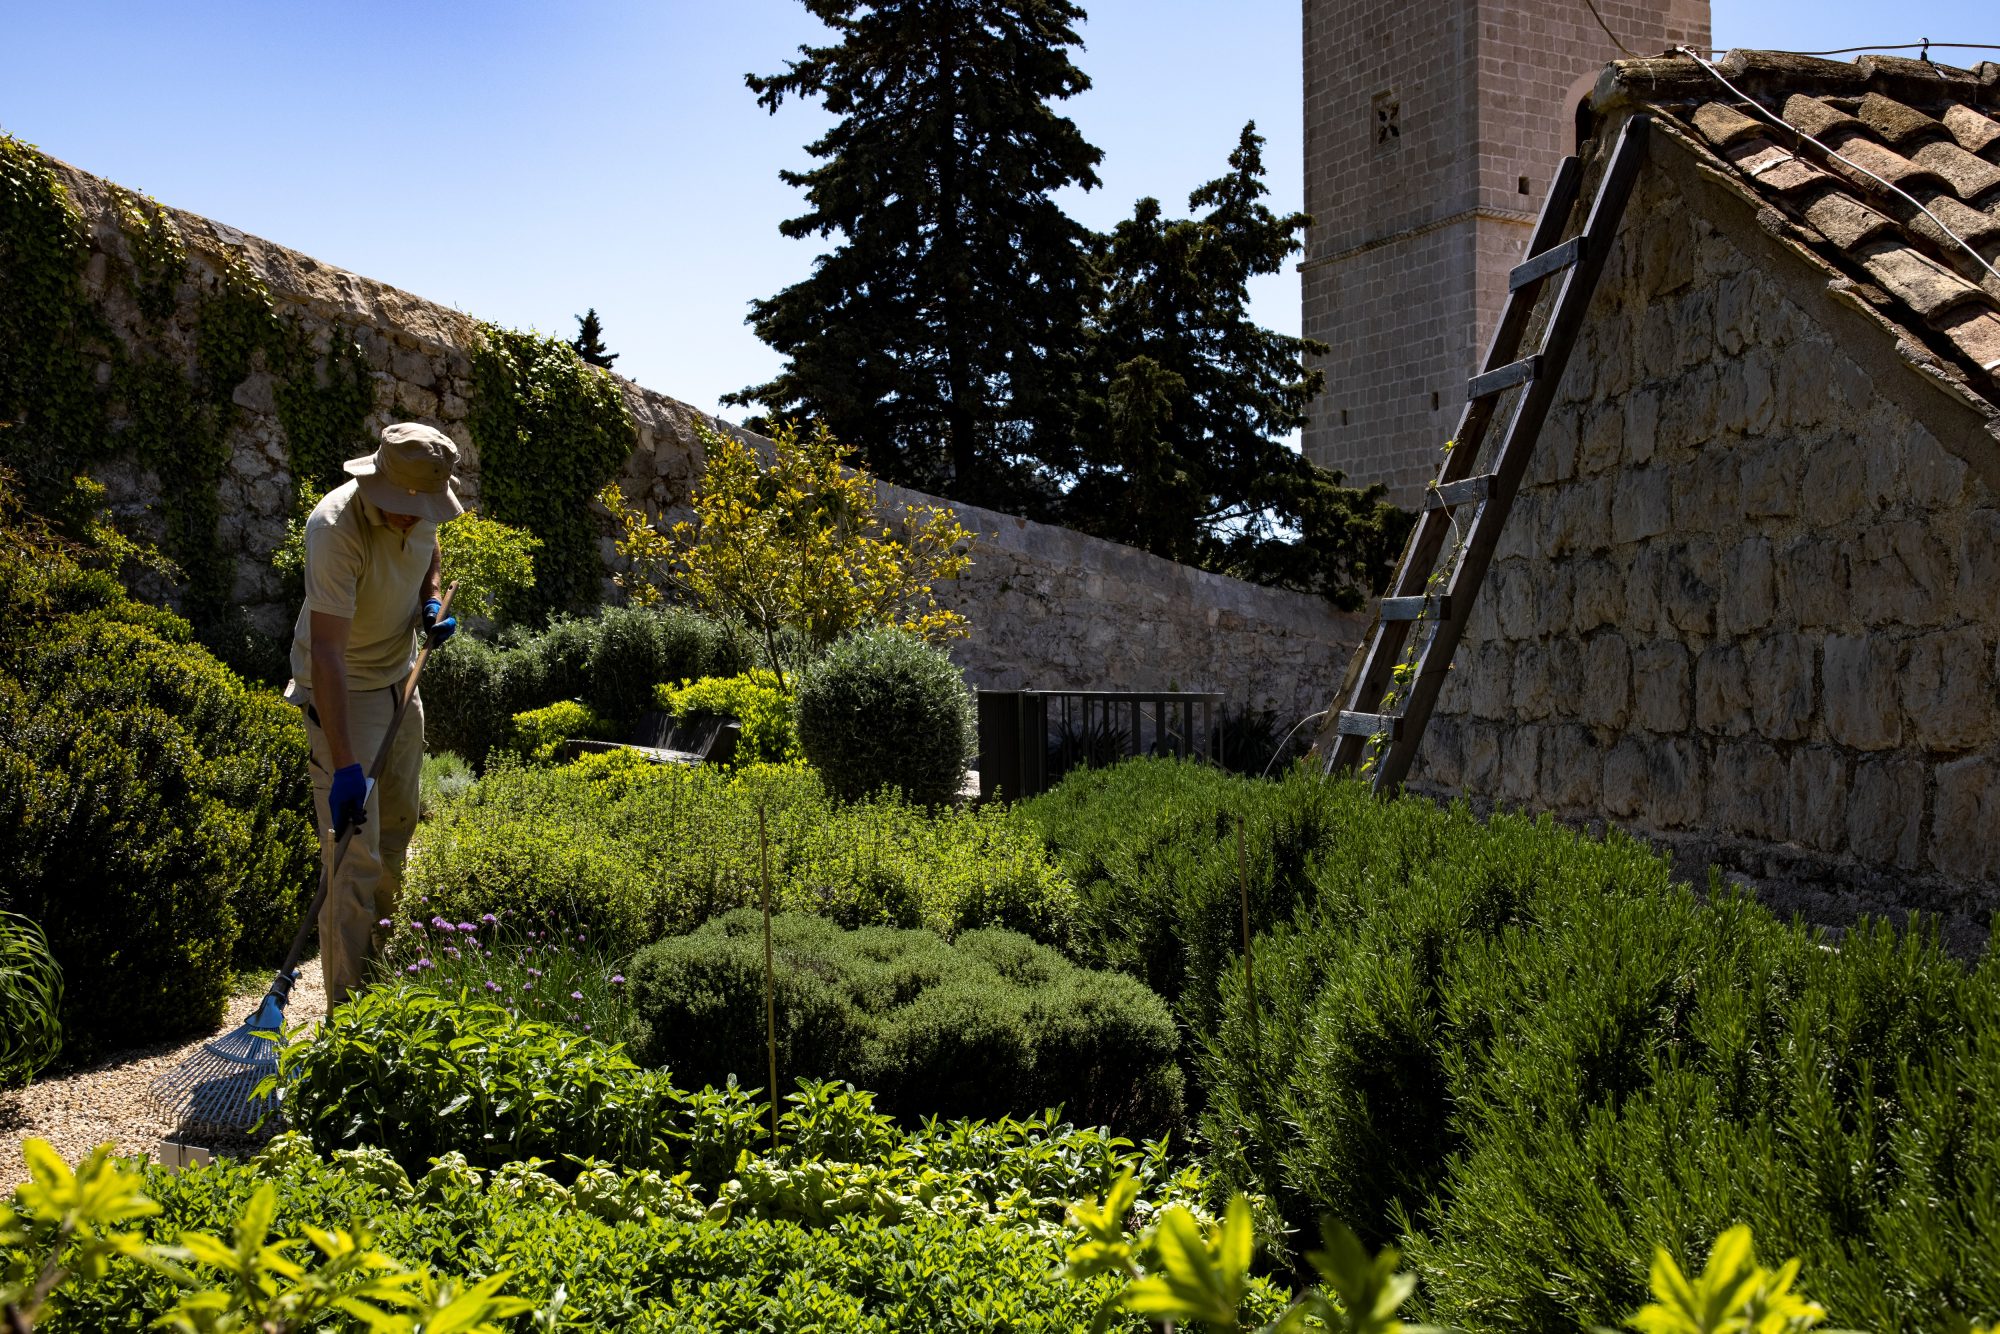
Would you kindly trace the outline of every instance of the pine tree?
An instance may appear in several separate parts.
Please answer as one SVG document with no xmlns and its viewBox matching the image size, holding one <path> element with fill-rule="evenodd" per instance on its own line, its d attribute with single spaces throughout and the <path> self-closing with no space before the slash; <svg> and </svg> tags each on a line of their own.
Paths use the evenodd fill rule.
<svg viewBox="0 0 2000 1334">
<path fill-rule="evenodd" d="M 841 236 L 807 279 L 753 305 L 752 326 L 789 361 L 773 380 L 740 391 L 731 402 L 761 405 L 770 417 L 815 417 L 862 450 L 865 465 L 884 478 L 964 501 L 1038 516 L 1053 512 L 1074 433 L 1064 425 L 1078 382 L 1082 325 L 1091 294 L 1090 234 L 1060 211 L 1051 195 L 1067 185 L 1094 187 L 1101 153 L 1050 105 L 1087 89 L 1088 80 L 1068 58 L 1083 11 L 1069 0 L 803 0 L 839 37 L 833 46 L 805 47 L 782 75 L 745 77 L 763 107 L 774 113 L 788 96 L 819 99 L 838 122 L 807 150 L 820 165 L 781 178 L 805 191 L 808 210 L 780 226 L 788 238 Z"/>
<path fill-rule="evenodd" d="M 1383 489 L 1353 490 L 1291 449 L 1283 437 L 1305 425 L 1308 406 L 1323 385 L 1323 373 L 1303 367 L 1304 356 L 1325 352 L 1325 345 L 1259 327 L 1248 315 L 1249 279 L 1281 271 L 1309 221 L 1304 214 L 1276 215 L 1266 205 L 1261 139 L 1253 123 L 1243 128 L 1225 175 L 1191 192 L 1192 218 L 1168 219 L 1156 199 L 1144 198 L 1107 239 L 1100 256 L 1101 294 L 1091 333 L 1091 360 L 1078 418 L 1078 477 L 1063 506 L 1070 525 L 1205 568 L 1316 592 L 1355 607 L 1385 581 L 1407 529 L 1407 517 L 1382 501 Z"/>
<path fill-rule="evenodd" d="M 620 354 L 609 353 L 602 339 L 602 326 L 594 308 L 589 308 L 584 315 L 576 317 L 580 331 L 570 344 L 586 363 L 609 370 Z"/>
</svg>

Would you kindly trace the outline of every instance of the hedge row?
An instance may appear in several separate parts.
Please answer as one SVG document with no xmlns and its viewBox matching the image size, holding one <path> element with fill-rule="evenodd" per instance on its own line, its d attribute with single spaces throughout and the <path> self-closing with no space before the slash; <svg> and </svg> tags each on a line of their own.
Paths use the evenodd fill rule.
<svg viewBox="0 0 2000 1334">
<path fill-rule="evenodd" d="M 1260 785 L 1173 763 L 1144 761 L 1073 779 L 1030 810 L 1080 891 L 1084 953 L 1161 979 L 1195 1027 L 1210 1167 L 1223 1182 L 1270 1195 L 1295 1227 L 1331 1212 L 1376 1240 L 1399 1240 L 1420 1279 L 1427 1317 L 1448 1325 L 1507 1330 L 1566 1329 L 1643 1301 L 1652 1247 L 1693 1255 L 1727 1226 L 1746 1221 L 1771 1253 L 1800 1256 L 1834 1324 L 1881 1329 L 1935 1327 L 1941 1312 L 2000 1311 L 2000 1264 L 1991 1212 L 2000 1176 L 2000 957 L 1969 969 L 1945 954 L 1929 930 L 1862 926 L 1835 940 L 1771 914 L 1716 882 L 1700 892 L 1671 880 L 1666 860 L 1628 838 L 1593 839 L 1522 817 L 1478 818 L 1417 799 L 1379 803 L 1361 787 L 1300 776 Z M 1236 816 L 1249 828 L 1258 1023 L 1254 1026 L 1230 919 Z"/>
<path fill-rule="evenodd" d="M 779 914 L 772 925 L 780 1077 L 847 1079 L 878 1092 L 886 1108 L 907 1121 L 929 1117 L 992 1117 L 1050 1106 L 1085 1124 L 1108 1124 L 1129 1135 L 1158 1135 L 1175 1126 L 1182 1112 L 1177 1029 L 1163 1001 L 1128 976 L 1082 969 L 1020 934 L 994 929 L 967 931 L 949 944 L 931 931 L 873 927 L 849 931 L 805 914 Z M 671 1069 L 685 1084 L 762 1083 L 767 1060 L 761 915 L 744 908 L 640 952 L 630 966 L 630 1001 L 637 1017 L 631 1046 L 639 1061 Z"/>
</svg>

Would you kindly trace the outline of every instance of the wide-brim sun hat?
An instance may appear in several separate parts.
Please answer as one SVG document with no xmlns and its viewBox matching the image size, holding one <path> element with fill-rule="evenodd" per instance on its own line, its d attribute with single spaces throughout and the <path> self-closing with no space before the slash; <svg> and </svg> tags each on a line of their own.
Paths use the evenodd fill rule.
<svg viewBox="0 0 2000 1334">
<path fill-rule="evenodd" d="M 396 423 L 382 429 L 379 447 L 373 454 L 345 462 L 343 470 L 356 478 L 361 494 L 385 513 L 410 515 L 442 523 L 464 511 L 451 483 L 459 452 L 453 440 L 434 428 L 417 423 Z"/>
</svg>

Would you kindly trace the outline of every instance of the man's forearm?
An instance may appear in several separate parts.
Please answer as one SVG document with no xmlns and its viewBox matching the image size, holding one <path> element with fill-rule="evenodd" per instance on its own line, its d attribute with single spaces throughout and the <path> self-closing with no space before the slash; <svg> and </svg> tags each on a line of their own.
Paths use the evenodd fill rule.
<svg viewBox="0 0 2000 1334">
<path fill-rule="evenodd" d="M 327 738 L 332 766 L 336 770 L 357 763 L 349 738 L 348 721 L 348 693 L 344 653 L 315 648 L 312 654 L 313 672 L 312 697 L 321 730 Z"/>
<path fill-rule="evenodd" d="M 441 560 L 439 551 L 434 550 L 430 565 L 424 578 L 419 604 L 440 598 L 441 582 Z"/>
</svg>

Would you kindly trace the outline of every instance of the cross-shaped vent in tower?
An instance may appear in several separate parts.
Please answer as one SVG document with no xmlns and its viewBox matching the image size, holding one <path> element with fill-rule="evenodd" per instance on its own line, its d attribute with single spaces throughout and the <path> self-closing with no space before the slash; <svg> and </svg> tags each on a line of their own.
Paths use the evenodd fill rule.
<svg viewBox="0 0 2000 1334">
<path fill-rule="evenodd" d="M 1373 133 L 1375 146 L 1379 149 L 1394 147 L 1400 141 L 1400 104 L 1395 93 L 1391 90 L 1376 94 L 1371 100 Z"/>
</svg>

